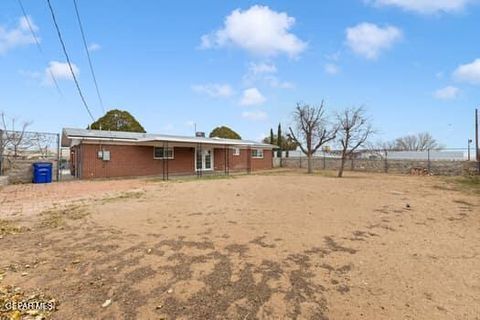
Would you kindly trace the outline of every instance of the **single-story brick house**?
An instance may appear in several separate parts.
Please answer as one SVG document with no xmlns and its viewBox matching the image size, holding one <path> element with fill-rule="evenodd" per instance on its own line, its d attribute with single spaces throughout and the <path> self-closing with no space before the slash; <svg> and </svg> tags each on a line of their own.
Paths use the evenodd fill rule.
<svg viewBox="0 0 480 320">
<path fill-rule="evenodd" d="M 271 169 L 273 165 L 273 150 L 276 146 L 252 141 L 216 138 L 195 137 L 111 131 L 65 128 L 62 133 L 62 146 L 70 148 L 71 173 L 77 178 L 84 179 L 136 176 L 160 175 L 168 179 L 169 175 L 201 175 L 211 173 L 225 173 L 242 171 L 246 172 Z"/>
</svg>

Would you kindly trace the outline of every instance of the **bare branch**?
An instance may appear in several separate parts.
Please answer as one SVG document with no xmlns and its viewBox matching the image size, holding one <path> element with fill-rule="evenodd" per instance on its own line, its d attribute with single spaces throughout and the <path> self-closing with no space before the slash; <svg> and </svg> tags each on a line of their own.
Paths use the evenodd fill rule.
<svg viewBox="0 0 480 320">
<path fill-rule="evenodd" d="M 297 144 L 299 146 L 303 153 L 307 154 L 307 152 L 302 145 L 303 144 L 298 143 L 298 140 L 292 130 L 290 126 L 289 128 L 290 134 L 292 138 Z"/>
<path fill-rule="evenodd" d="M 297 103 L 297 106 L 293 114 L 293 121 L 295 125 L 295 132 L 291 127 L 289 128 L 292 138 L 302 151 L 308 157 L 308 172 L 312 172 L 312 156 L 320 147 L 326 143 L 335 139 L 337 130 L 336 128 L 331 128 L 328 123 L 328 119 L 325 112 L 324 101 L 318 106 L 311 106 L 307 104 L 303 104 Z"/>
<path fill-rule="evenodd" d="M 424 151 L 429 149 L 434 150 L 438 150 L 443 147 L 433 138 L 431 134 L 427 132 L 423 132 L 416 135 L 409 135 L 397 138 L 394 143 L 396 149 L 402 151 Z"/>
<path fill-rule="evenodd" d="M 339 141 L 342 147 L 342 161 L 338 175 L 340 178 L 343 174 L 344 165 L 347 158 L 353 155 L 354 151 L 366 143 L 367 139 L 374 133 L 374 131 L 367 118 L 363 107 L 356 108 L 347 108 L 341 113 L 337 114 Z"/>
</svg>

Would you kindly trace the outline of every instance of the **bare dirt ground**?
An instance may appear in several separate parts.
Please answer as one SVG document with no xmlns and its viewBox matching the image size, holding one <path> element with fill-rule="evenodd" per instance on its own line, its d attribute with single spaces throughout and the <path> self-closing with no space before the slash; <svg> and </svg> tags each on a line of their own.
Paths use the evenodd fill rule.
<svg viewBox="0 0 480 320">
<path fill-rule="evenodd" d="M 164 182 L 153 180 L 127 180 L 65 183 L 47 186 L 10 186 L 0 191 L 0 301 L 30 299 L 55 302 L 58 310 L 45 314 L 52 319 L 480 319 L 480 196 L 441 178 L 348 173 L 346 178 L 339 179 L 320 174 L 309 176 L 299 172 L 275 172 L 268 174 L 244 176 L 227 179 L 213 179 Z M 3 315 L 21 318 L 19 313 L 3 310 Z"/>
</svg>

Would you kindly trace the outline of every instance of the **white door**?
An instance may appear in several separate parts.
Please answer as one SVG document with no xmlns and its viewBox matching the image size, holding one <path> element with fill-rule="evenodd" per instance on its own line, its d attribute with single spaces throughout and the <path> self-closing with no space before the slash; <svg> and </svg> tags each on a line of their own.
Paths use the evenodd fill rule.
<svg viewBox="0 0 480 320">
<path fill-rule="evenodd" d="M 213 170 L 213 150 L 211 149 L 196 149 L 196 170 L 203 170 L 201 171 Z"/>
</svg>

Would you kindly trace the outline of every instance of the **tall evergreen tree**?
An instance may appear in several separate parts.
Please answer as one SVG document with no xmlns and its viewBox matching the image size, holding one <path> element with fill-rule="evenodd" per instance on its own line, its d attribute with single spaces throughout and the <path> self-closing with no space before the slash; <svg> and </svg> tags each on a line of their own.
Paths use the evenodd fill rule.
<svg viewBox="0 0 480 320">
<path fill-rule="evenodd" d="M 282 142 L 283 144 L 282 137 L 282 133 L 281 126 L 280 122 L 278 126 L 277 139 L 277 145 L 279 148 L 277 152 L 277 157 L 280 158 L 282 157 Z"/>
<path fill-rule="evenodd" d="M 270 134 L 270 142 L 268 143 L 272 144 L 275 144 L 275 140 L 273 130 L 271 127 Z"/>
</svg>

